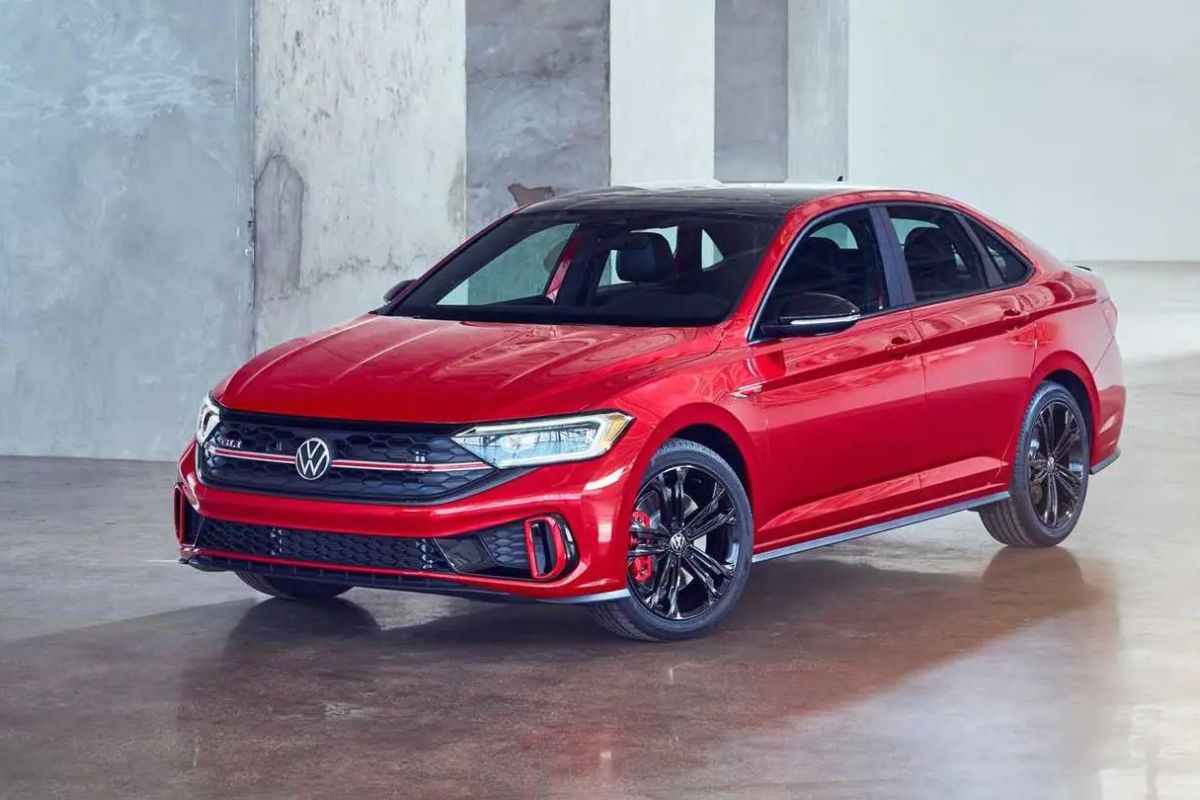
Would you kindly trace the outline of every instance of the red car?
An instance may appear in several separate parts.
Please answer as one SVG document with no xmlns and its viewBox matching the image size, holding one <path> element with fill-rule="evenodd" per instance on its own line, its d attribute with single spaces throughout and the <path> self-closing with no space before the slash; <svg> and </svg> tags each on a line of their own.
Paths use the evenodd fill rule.
<svg viewBox="0 0 1200 800">
<path fill-rule="evenodd" d="M 487 227 L 419 278 L 393 287 L 384 306 L 332 329 L 283 344 L 256 357 L 215 388 L 200 410 L 195 439 L 180 460 L 174 517 L 183 563 L 204 570 L 230 570 L 266 594 L 295 599 L 331 598 L 354 586 L 590 605 L 598 622 L 615 633 L 639 639 L 674 640 L 706 632 L 726 616 L 744 589 L 752 564 L 968 509 L 1005 545 L 1045 547 L 1060 543 L 1079 522 L 1090 476 L 1116 459 L 1125 400 L 1113 302 L 1098 276 L 1057 259 L 973 209 L 945 197 L 909 191 L 855 189 L 837 186 L 732 186 L 669 189 L 615 188 L 559 196 L 521 209 Z"/>
</svg>

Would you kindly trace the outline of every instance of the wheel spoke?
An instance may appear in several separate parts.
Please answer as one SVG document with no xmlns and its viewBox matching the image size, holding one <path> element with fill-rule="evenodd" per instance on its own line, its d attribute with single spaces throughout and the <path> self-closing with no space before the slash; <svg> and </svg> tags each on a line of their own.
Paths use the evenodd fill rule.
<svg viewBox="0 0 1200 800">
<path fill-rule="evenodd" d="M 1058 518 L 1058 500 L 1057 481 L 1052 478 L 1046 482 L 1045 490 L 1046 494 L 1046 510 L 1044 520 L 1047 524 L 1056 525 Z"/>
<path fill-rule="evenodd" d="M 660 555 L 667 552 L 667 545 L 663 542 L 656 541 L 652 542 L 639 542 L 629 550 L 629 557 L 630 559 L 642 556 Z"/>
<path fill-rule="evenodd" d="M 736 517 L 734 509 L 729 511 L 712 514 L 706 518 L 696 522 L 683 530 L 689 541 L 695 541 L 735 521 Z"/>
<path fill-rule="evenodd" d="M 1029 459 L 1030 482 L 1035 485 L 1043 483 L 1049 475 L 1050 469 L 1048 461 L 1045 457 L 1040 456 Z"/>
<path fill-rule="evenodd" d="M 720 596 L 721 591 L 717 586 L 711 574 L 704 569 L 698 567 L 691 553 L 686 551 L 683 557 L 684 563 L 687 568 L 689 573 L 704 586 L 710 597 L 714 600 Z"/>
<path fill-rule="evenodd" d="M 1078 485 L 1072 482 L 1072 478 L 1067 477 L 1068 473 L 1065 471 L 1060 471 L 1055 476 L 1055 480 L 1058 484 L 1058 488 L 1064 489 L 1068 496 L 1068 503 L 1072 508 L 1078 497 Z"/>
<path fill-rule="evenodd" d="M 675 482 L 671 488 L 672 516 L 672 523 L 677 522 L 682 525 L 684 520 L 686 505 L 686 496 L 684 492 L 684 486 L 688 470 L 688 466 L 680 466 L 675 469 Z"/>
<path fill-rule="evenodd" d="M 669 554 L 661 563 L 654 589 L 648 602 L 651 609 L 657 608 L 662 602 L 668 591 L 675 580 L 675 573 L 678 567 L 677 557 L 673 554 Z"/>
<path fill-rule="evenodd" d="M 691 544 L 686 551 L 687 556 L 697 564 L 698 568 L 706 570 L 709 574 L 713 576 L 727 579 L 731 577 L 732 571 L 719 562 L 708 553 L 702 549 Z"/>
<path fill-rule="evenodd" d="M 1069 451 L 1080 438 L 1078 427 L 1073 415 L 1068 412 L 1064 412 L 1065 420 L 1064 429 L 1053 447 L 1052 454 L 1056 460 L 1065 457 Z"/>
<path fill-rule="evenodd" d="M 659 509 L 660 523 L 665 527 L 669 527 L 674 520 L 674 513 L 672 508 L 670 491 L 665 484 L 665 473 L 656 476 L 650 481 L 647 488 L 657 496 Z"/>
<path fill-rule="evenodd" d="M 680 561 L 676 559 L 671 582 L 668 594 L 668 603 L 667 616 L 673 619 L 680 617 L 679 606 L 679 594 L 681 585 L 682 572 L 680 568 Z"/>
</svg>

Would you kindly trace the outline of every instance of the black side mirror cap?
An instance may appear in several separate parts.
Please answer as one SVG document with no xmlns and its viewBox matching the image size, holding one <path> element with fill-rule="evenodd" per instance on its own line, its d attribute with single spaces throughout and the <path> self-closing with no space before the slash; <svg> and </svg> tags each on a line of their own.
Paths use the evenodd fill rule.
<svg viewBox="0 0 1200 800">
<path fill-rule="evenodd" d="M 412 279 L 407 279 L 399 282 L 392 286 L 384 295 L 385 301 L 390 303 L 404 291 L 409 286 L 415 281 Z"/>
<path fill-rule="evenodd" d="M 820 335 L 843 331 L 855 325 L 861 317 L 861 311 L 856 305 L 838 296 L 822 293 L 801 293 L 785 300 L 775 319 L 763 322 L 760 327 L 764 335 L 771 338 Z"/>
</svg>

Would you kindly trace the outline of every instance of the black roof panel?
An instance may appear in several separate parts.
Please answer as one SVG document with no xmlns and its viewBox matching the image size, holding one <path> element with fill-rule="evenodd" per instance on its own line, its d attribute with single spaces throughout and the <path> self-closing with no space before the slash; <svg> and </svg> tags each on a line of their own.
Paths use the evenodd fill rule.
<svg viewBox="0 0 1200 800">
<path fill-rule="evenodd" d="M 617 186 L 567 193 L 524 207 L 520 213 L 531 212 L 585 210 L 732 212 L 776 215 L 787 212 L 805 202 L 825 196 L 855 191 L 861 188 L 841 183 L 825 184 L 742 184 Z"/>
</svg>

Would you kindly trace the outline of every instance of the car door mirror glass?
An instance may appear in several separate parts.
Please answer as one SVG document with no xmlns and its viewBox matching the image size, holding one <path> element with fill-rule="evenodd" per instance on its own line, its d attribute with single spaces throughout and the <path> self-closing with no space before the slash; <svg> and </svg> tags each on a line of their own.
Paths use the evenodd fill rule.
<svg viewBox="0 0 1200 800">
<path fill-rule="evenodd" d="M 762 325 L 763 332 L 771 338 L 826 334 L 845 330 L 854 325 L 861 317 L 861 311 L 857 305 L 837 295 L 817 292 L 805 292 L 786 297 L 778 307 L 778 311 Z"/>
</svg>

